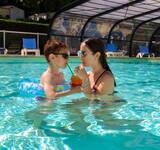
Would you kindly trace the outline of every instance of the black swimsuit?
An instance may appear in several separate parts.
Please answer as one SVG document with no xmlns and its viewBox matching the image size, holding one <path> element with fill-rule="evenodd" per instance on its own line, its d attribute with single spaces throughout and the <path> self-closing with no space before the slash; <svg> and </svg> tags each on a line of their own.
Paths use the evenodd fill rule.
<svg viewBox="0 0 160 150">
<path fill-rule="evenodd" d="M 97 90 L 96 87 L 95 87 L 98 81 L 107 70 L 104 70 L 97 79 L 92 89 L 92 92 L 95 93 L 96 93 Z"/>
</svg>

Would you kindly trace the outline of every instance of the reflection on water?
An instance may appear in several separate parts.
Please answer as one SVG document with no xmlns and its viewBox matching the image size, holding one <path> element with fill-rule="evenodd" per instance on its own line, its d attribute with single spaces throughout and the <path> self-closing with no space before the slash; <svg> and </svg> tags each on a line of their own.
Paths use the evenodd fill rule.
<svg viewBox="0 0 160 150">
<path fill-rule="evenodd" d="M 44 130 L 45 134 L 49 135 L 62 134 L 83 134 L 90 133 L 90 132 L 97 135 L 102 135 L 113 132 L 113 133 L 126 132 L 130 132 L 133 130 L 131 129 L 133 126 L 135 131 L 135 126 L 140 122 L 131 120 L 119 119 L 114 118 L 113 113 L 117 111 L 124 105 L 127 103 L 123 100 L 120 100 L 109 102 L 100 101 L 96 100 L 90 100 L 86 98 L 82 98 L 80 99 L 74 99 L 71 101 L 64 100 L 62 104 L 60 101 L 62 100 L 50 101 L 40 101 L 35 109 L 25 112 L 25 117 L 28 123 L 32 123 L 34 127 L 39 129 Z"/>
<path fill-rule="evenodd" d="M 109 62 L 115 76 L 117 84 L 116 91 L 118 91 L 117 96 L 125 99 L 127 103 L 122 100 L 116 99 L 116 101 L 107 99 L 107 101 L 91 100 L 85 99 L 83 94 L 77 94 L 58 99 L 57 101 L 36 101 L 32 96 L 20 96 L 16 86 L 22 78 L 38 79 L 47 66 L 47 63 L 39 63 L 35 62 L 31 63 L 16 63 L 14 61 L 10 63 L 1 63 L 0 72 L 1 72 L 0 79 L 0 121 L 0 149 L 42 149 L 75 150 L 90 149 L 95 150 L 99 149 L 120 150 L 128 149 L 145 150 L 159 150 L 160 142 L 160 113 L 159 109 L 160 99 L 160 94 L 159 90 L 160 84 L 158 77 L 160 73 L 159 64 L 137 63 Z M 70 73 L 68 69 L 64 70 L 66 81 L 70 81 Z M 76 63 L 71 63 L 71 67 L 74 68 L 80 64 Z M 22 62 L 24 61 L 24 58 L 20 58 Z M 17 57 L 15 61 L 19 61 Z"/>
</svg>

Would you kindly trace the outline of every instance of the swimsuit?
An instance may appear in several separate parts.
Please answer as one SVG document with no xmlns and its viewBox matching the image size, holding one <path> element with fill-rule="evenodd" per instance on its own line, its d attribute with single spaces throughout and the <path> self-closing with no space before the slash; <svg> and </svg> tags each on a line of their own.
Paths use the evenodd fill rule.
<svg viewBox="0 0 160 150">
<path fill-rule="evenodd" d="M 97 79 L 92 89 L 92 92 L 95 94 L 97 90 L 96 87 L 95 87 L 98 81 L 107 70 L 104 70 Z"/>
</svg>

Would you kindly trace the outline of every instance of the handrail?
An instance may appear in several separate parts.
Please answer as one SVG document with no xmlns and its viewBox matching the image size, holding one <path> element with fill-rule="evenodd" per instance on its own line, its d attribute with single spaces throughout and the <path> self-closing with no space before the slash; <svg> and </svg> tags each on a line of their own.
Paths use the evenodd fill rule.
<svg viewBox="0 0 160 150">
<path fill-rule="evenodd" d="M 6 49 L 6 33 L 10 33 L 19 34 L 25 34 L 32 35 L 36 35 L 37 41 L 37 46 L 39 49 L 39 36 L 42 35 L 47 36 L 47 34 L 45 33 L 40 33 L 36 32 L 38 33 L 31 32 L 27 32 L 15 31 L 4 30 L 0 30 L 0 33 L 3 33 L 3 48 Z"/>
<path fill-rule="evenodd" d="M 40 34 L 41 35 L 48 35 L 45 33 L 41 33 L 37 32 L 35 33 L 33 32 L 26 32 L 16 31 L 4 30 L 0 30 L 0 32 L 10 33 L 14 33 L 27 34 L 37 35 L 37 33 Z"/>
</svg>

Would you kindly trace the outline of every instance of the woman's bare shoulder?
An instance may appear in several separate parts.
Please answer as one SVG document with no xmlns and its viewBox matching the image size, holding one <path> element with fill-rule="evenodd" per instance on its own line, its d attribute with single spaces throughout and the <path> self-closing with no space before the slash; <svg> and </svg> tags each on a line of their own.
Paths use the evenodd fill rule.
<svg viewBox="0 0 160 150">
<path fill-rule="evenodd" d="M 114 84 L 114 78 L 112 73 L 108 71 L 106 71 L 103 76 L 102 79 L 104 82 L 113 82 Z"/>
</svg>

